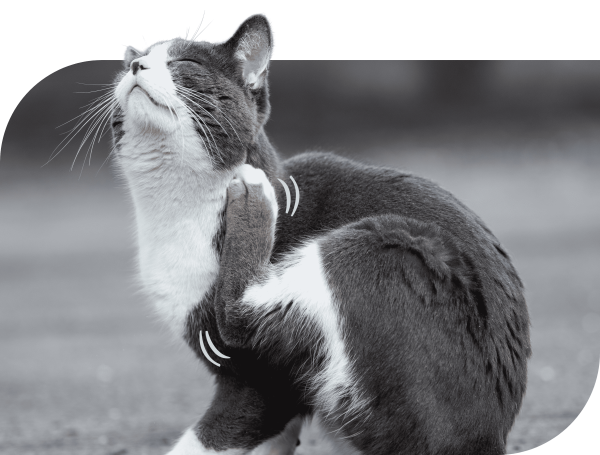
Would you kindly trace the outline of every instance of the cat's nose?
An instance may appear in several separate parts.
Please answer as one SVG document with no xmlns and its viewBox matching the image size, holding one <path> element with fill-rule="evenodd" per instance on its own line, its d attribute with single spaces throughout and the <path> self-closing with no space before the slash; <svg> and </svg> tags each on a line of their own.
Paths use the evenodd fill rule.
<svg viewBox="0 0 600 455">
<path fill-rule="evenodd" d="M 131 64 L 131 70 L 135 76 L 138 71 L 139 70 L 143 70 L 148 69 L 150 68 L 146 65 L 145 65 L 143 61 L 140 61 L 140 59 L 135 59 Z"/>
</svg>

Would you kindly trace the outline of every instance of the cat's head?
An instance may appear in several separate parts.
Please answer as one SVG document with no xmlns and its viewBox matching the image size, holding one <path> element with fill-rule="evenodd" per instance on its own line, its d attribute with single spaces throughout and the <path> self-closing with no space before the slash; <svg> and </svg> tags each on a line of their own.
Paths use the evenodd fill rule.
<svg viewBox="0 0 600 455">
<path fill-rule="evenodd" d="M 255 15 L 246 20 L 228 41 L 217 44 L 184 40 L 180 38 L 156 43 L 143 52 L 128 47 L 124 61 L 125 69 L 119 78 L 114 94 L 117 103 L 113 117 L 114 144 L 118 150 L 124 136 L 147 135 L 181 137 L 194 133 L 200 140 L 194 150 L 185 150 L 186 154 L 207 154 L 215 169 L 230 169 L 246 161 L 249 148 L 255 147 L 260 132 L 269 115 L 268 87 L 267 74 L 272 48 L 272 35 L 265 16 Z M 182 140 L 181 144 L 189 149 L 191 142 Z"/>
</svg>

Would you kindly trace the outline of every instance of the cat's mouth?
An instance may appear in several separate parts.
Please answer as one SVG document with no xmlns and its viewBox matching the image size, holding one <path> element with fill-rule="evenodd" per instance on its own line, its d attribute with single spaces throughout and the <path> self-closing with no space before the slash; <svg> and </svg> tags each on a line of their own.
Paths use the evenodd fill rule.
<svg viewBox="0 0 600 455">
<path fill-rule="evenodd" d="M 160 103 L 153 98 L 144 88 L 139 85 L 135 84 L 129 93 L 131 94 L 137 89 L 143 93 L 152 103 L 158 107 L 160 107 L 165 108 L 166 106 L 164 104 Z"/>
</svg>

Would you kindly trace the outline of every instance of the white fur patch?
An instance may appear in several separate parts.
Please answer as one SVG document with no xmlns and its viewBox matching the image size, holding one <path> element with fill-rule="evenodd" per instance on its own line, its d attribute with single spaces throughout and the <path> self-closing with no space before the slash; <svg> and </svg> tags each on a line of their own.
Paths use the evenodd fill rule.
<svg viewBox="0 0 600 455">
<path fill-rule="evenodd" d="M 340 398 L 346 393 L 351 397 L 350 407 L 355 410 L 360 409 L 363 404 L 354 379 L 350 363 L 342 337 L 342 320 L 327 282 L 322 262 L 318 240 L 312 240 L 289 255 L 270 270 L 267 279 L 259 284 L 251 285 L 244 294 L 243 302 L 259 314 L 268 312 L 282 302 L 293 302 L 294 307 L 315 323 L 320 330 L 325 340 L 326 358 L 325 367 L 314 376 L 311 382 L 317 397 L 315 405 L 318 409 L 327 414 L 338 410 Z"/>
<path fill-rule="evenodd" d="M 205 448 L 201 442 L 198 439 L 194 431 L 190 427 L 182 436 L 173 448 L 167 455 L 242 455 L 247 454 L 247 451 L 243 449 L 233 449 L 222 451 L 216 451 L 212 449 Z"/>
<path fill-rule="evenodd" d="M 115 91 L 115 96 L 127 118 L 145 129 L 152 128 L 167 131 L 173 131 L 177 129 L 180 118 L 184 113 L 184 108 L 176 93 L 175 85 L 172 80 L 170 72 L 167 66 L 168 58 L 168 52 L 171 42 L 165 42 L 151 48 L 150 52 L 146 55 L 133 60 L 140 66 L 135 75 L 131 68 L 121 80 Z"/>
</svg>

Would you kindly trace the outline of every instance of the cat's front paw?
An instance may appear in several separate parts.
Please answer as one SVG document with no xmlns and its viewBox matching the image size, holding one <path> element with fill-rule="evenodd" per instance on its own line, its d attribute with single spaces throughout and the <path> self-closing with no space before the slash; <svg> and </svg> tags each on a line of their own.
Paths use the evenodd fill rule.
<svg viewBox="0 0 600 455">
<path fill-rule="evenodd" d="M 231 182 L 229 188 L 229 200 L 237 198 L 244 194 L 251 194 L 253 197 L 258 195 L 267 203 L 271 210 L 274 221 L 277 217 L 278 207 L 274 189 L 263 170 L 259 169 L 245 163 L 238 169 L 234 178 Z"/>
</svg>

